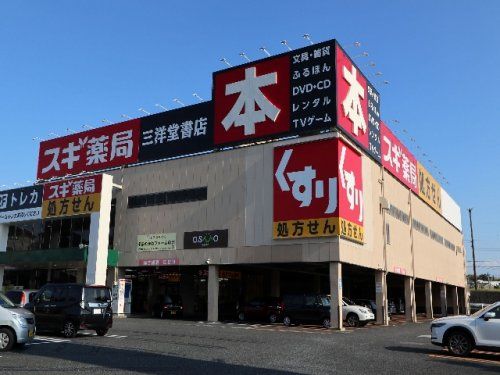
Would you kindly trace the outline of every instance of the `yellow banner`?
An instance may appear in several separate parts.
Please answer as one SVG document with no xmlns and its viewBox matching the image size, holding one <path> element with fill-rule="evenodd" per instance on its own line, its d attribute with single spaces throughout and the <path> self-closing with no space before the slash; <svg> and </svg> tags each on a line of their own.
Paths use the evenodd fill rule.
<svg viewBox="0 0 500 375">
<path fill-rule="evenodd" d="M 278 221 L 273 223 L 273 239 L 299 238 L 319 237 L 330 236 L 335 236 L 339 235 L 339 217 L 333 217 L 331 218 L 305 219 L 301 220 Z"/>
<path fill-rule="evenodd" d="M 93 193 L 95 194 L 82 195 L 74 197 L 52 199 L 43 201 L 42 206 L 42 218 L 49 218 L 79 215 L 87 214 L 99 211 L 100 209 L 100 203 L 101 193 Z"/>
<path fill-rule="evenodd" d="M 441 207 L 441 186 L 426 169 L 422 164 L 418 163 L 418 182 L 419 196 L 430 206 L 435 210 L 440 213 L 442 212 Z"/>
<path fill-rule="evenodd" d="M 364 243 L 364 228 L 357 224 L 344 219 L 340 217 L 340 236 L 362 244 Z"/>
</svg>

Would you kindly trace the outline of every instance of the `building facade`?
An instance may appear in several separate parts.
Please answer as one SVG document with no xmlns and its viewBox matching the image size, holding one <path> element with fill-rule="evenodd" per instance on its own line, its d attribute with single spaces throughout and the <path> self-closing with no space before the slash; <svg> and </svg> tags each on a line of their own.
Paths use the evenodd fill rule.
<svg viewBox="0 0 500 375">
<path fill-rule="evenodd" d="M 342 297 L 376 300 L 378 323 L 387 324 L 389 304 L 399 304 L 408 321 L 415 321 L 419 312 L 427 315 L 465 312 L 468 298 L 465 276 L 465 258 L 459 206 L 380 119 L 380 95 L 335 40 L 215 73 L 212 101 L 41 143 L 38 174 L 43 198 L 38 204 L 40 212 L 29 220 L 3 219 L 0 229 L 0 267 L 5 285 L 37 288 L 47 281 L 76 281 L 112 285 L 120 279 L 132 280 L 132 313 L 151 313 L 156 303 L 167 294 L 181 296 L 185 315 L 213 321 L 235 317 L 237 305 L 259 296 L 281 296 L 288 293 L 323 293 L 332 296 L 332 327 L 341 328 Z"/>
</svg>

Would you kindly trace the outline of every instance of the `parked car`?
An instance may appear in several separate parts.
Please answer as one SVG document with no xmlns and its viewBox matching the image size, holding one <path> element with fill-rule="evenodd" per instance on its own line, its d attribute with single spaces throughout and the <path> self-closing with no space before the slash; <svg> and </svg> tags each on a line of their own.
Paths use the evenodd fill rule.
<svg viewBox="0 0 500 375">
<path fill-rule="evenodd" d="M 356 299 L 352 300 L 358 305 L 361 306 L 363 306 L 370 309 L 375 316 L 376 316 L 376 312 L 377 308 L 376 303 L 374 300 L 366 299 Z"/>
<path fill-rule="evenodd" d="M 39 290 L 29 289 L 25 289 L 23 290 L 11 290 L 6 292 L 5 295 L 15 304 L 20 307 L 24 307 L 27 303 L 31 301 L 34 296 L 38 291 Z"/>
<path fill-rule="evenodd" d="M 78 330 L 88 329 L 89 330 L 95 330 L 99 336 L 104 336 L 112 326 L 111 290 L 104 286 L 93 286 L 78 284 L 47 284 L 39 290 L 32 302 L 24 306 L 35 314 L 37 331 L 49 331 L 62 332 L 63 335 L 68 338 L 76 336 Z"/>
<path fill-rule="evenodd" d="M 10 350 L 15 345 L 21 346 L 33 340 L 35 336 L 35 324 L 34 315 L 26 309 L 17 307 L 14 303 L 7 298 L 4 294 L 0 293 L 0 351 Z"/>
<path fill-rule="evenodd" d="M 237 306 L 237 316 L 239 321 L 250 320 L 265 320 L 271 323 L 274 323 L 278 321 L 282 318 L 283 308 L 283 304 L 280 298 L 276 297 L 260 297 L 253 299 L 247 303 Z"/>
<path fill-rule="evenodd" d="M 290 294 L 283 297 L 284 312 L 283 313 L 283 321 L 284 325 L 289 326 L 292 324 L 305 323 L 319 323 L 325 328 L 330 327 L 330 296 L 322 294 Z M 348 326 L 362 326 L 366 324 L 370 321 L 374 320 L 374 314 L 368 308 L 358 305 L 344 297 L 342 310 L 343 314 L 343 318 Z"/>
<path fill-rule="evenodd" d="M 159 301 L 153 306 L 153 316 L 158 317 L 162 319 L 169 317 L 177 317 L 179 318 L 183 316 L 183 306 L 181 297 L 177 295 L 166 295 L 161 297 Z"/>
<path fill-rule="evenodd" d="M 478 311 L 470 316 L 457 316 L 445 317 L 433 320 L 431 324 L 431 342 L 436 345 L 447 347 L 452 354 L 459 356 L 467 356 L 474 348 L 492 351 L 500 351 L 500 302 L 496 302 Z"/>
<path fill-rule="evenodd" d="M 400 298 L 395 300 L 393 299 L 388 300 L 388 313 L 391 314 L 404 314 L 405 312 L 405 303 L 403 299 Z"/>
</svg>

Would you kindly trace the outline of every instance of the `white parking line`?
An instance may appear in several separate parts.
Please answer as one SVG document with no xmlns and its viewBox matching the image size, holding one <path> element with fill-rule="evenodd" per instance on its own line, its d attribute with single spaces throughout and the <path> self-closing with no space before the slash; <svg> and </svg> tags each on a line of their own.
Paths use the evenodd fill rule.
<svg viewBox="0 0 500 375">
<path fill-rule="evenodd" d="M 431 337 L 431 335 L 419 335 L 418 338 L 426 338 L 430 339 Z"/>
</svg>

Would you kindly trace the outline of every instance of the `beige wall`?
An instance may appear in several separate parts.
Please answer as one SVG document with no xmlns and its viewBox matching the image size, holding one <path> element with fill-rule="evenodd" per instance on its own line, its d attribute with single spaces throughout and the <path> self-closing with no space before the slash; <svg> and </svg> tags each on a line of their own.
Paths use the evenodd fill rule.
<svg viewBox="0 0 500 375">
<path fill-rule="evenodd" d="M 208 258 L 216 264 L 246 263 L 323 262 L 338 260 L 375 269 L 384 269 L 386 261 L 384 257 L 384 212 L 380 208 L 380 199 L 383 190 L 388 201 L 407 214 L 411 212 L 422 222 L 458 245 L 462 243 L 462 234 L 453 227 L 390 175 L 368 157 L 363 155 L 363 183 L 365 210 L 365 245 L 359 245 L 349 241 L 336 238 L 321 238 L 272 240 L 273 203 L 272 198 L 273 160 L 273 149 L 277 146 L 306 141 L 301 138 L 151 164 L 122 169 L 111 172 L 115 178 L 115 183 L 123 185 L 123 191 L 115 193 L 117 201 L 115 232 L 115 248 L 121 251 L 120 266 L 136 266 L 139 258 L 148 259 L 179 258 L 181 264 L 204 264 Z M 415 255 L 415 276 L 435 281 L 440 280 L 456 285 L 464 286 L 464 272 L 463 253 L 456 253 L 414 231 L 413 248 Z M 413 275 L 412 244 L 409 226 L 385 213 L 385 220 L 390 226 L 391 243 L 386 246 L 388 272 L 393 272 L 395 267 L 403 267 L 408 275 Z M 203 186 L 208 186 L 208 199 L 204 201 L 131 209 L 127 209 L 128 196 Z M 183 232 L 210 229 L 229 229 L 229 247 L 223 249 L 183 250 Z M 141 253 L 136 252 L 137 234 L 177 232 L 177 251 Z M 308 137 L 307 141 L 337 136 L 337 133 Z"/>
</svg>

